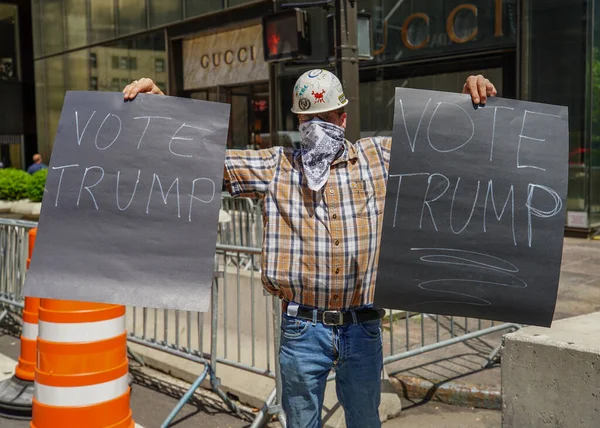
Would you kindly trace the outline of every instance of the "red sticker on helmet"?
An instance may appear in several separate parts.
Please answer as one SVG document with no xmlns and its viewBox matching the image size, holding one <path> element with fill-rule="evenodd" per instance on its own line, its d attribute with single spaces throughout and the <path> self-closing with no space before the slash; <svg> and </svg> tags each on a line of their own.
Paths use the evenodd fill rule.
<svg viewBox="0 0 600 428">
<path fill-rule="evenodd" d="M 318 92 L 311 91 L 314 98 L 315 103 L 324 103 L 324 99 L 323 97 L 326 91 L 323 89 L 322 91 Z"/>
</svg>

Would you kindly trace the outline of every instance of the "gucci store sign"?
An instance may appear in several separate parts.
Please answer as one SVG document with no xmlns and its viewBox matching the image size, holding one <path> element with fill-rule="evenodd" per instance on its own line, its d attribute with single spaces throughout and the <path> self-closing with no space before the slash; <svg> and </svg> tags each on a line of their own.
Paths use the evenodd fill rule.
<svg viewBox="0 0 600 428">
<path fill-rule="evenodd" d="M 255 25 L 225 32 L 221 32 L 189 39 L 183 42 L 184 71 L 184 90 L 195 89 L 234 84 L 268 80 L 268 65 L 264 60 L 262 41 L 262 25 Z"/>
</svg>

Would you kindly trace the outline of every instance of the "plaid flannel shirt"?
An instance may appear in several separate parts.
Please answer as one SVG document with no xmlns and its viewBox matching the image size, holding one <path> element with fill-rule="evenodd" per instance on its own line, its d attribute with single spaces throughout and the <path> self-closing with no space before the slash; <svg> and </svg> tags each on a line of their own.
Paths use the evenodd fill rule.
<svg viewBox="0 0 600 428">
<path fill-rule="evenodd" d="M 329 180 L 318 193 L 309 189 L 305 178 L 299 150 L 280 147 L 258 150 L 227 150 L 225 164 L 225 182 L 232 196 L 258 197 L 264 198 L 264 237 L 262 253 L 262 282 L 268 292 L 285 300 L 321 310 L 345 310 L 372 305 L 379 253 L 379 245 L 383 219 L 383 211 L 391 145 L 391 138 L 364 138 L 353 144 L 347 141 L 343 153 L 331 164 Z"/>
</svg>

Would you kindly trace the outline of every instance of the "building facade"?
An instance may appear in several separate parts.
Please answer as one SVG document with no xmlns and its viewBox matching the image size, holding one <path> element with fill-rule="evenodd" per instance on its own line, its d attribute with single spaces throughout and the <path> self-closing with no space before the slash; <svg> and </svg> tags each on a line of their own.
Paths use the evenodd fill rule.
<svg viewBox="0 0 600 428">
<path fill-rule="evenodd" d="M 274 9 L 274 1 L 224 0 L 32 0 L 32 14 L 36 85 L 37 146 L 45 158 L 49 159 L 65 92 L 69 90 L 120 91 L 128 82 L 141 77 L 150 77 L 169 95 L 224 102 L 232 104 L 229 146 L 239 148 L 270 146 L 270 118 L 277 117 L 278 144 L 298 144 L 297 119 L 290 113 L 292 88 L 298 75 L 309 68 L 332 66 L 327 17 L 332 11 L 326 7 L 310 7 L 312 57 L 277 65 L 276 81 L 269 81 L 269 67 L 263 58 L 261 17 Z M 568 215 L 564 223 L 569 230 L 589 232 L 600 224 L 600 64 L 600 0 L 356 0 L 359 10 L 371 16 L 372 58 L 360 62 L 358 91 L 361 101 L 359 118 L 361 135 L 389 135 L 392 129 L 394 87 L 404 87 L 459 92 L 468 74 L 482 73 L 495 83 L 499 96 L 568 106 L 570 126 Z M 275 87 L 276 96 L 268 96 Z"/>
</svg>

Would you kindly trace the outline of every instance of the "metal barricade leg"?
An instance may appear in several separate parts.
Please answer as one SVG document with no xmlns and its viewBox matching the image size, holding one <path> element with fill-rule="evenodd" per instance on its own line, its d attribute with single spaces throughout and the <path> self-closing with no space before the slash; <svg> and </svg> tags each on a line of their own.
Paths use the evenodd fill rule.
<svg viewBox="0 0 600 428">
<path fill-rule="evenodd" d="M 127 348 L 127 352 L 130 357 L 139 364 L 143 367 L 145 367 L 145 363 L 142 357 L 135 352 L 128 346 Z"/>
<path fill-rule="evenodd" d="M 167 428 L 186 403 L 190 400 L 195 392 L 206 378 L 209 374 L 212 389 L 228 406 L 232 412 L 239 416 L 239 409 L 220 388 L 220 381 L 216 376 L 217 352 L 218 324 L 218 281 L 219 273 L 215 273 L 215 277 L 213 283 L 211 300 L 212 300 L 211 310 L 212 314 L 211 327 L 211 357 L 210 362 L 204 362 L 205 367 L 201 375 L 195 381 L 186 392 L 161 426 L 161 428 Z"/>
<path fill-rule="evenodd" d="M 212 298 L 211 341 L 210 379 L 211 386 L 213 391 L 218 394 L 221 399 L 227 404 L 231 411 L 238 415 L 239 415 L 239 410 L 236 404 L 232 402 L 220 388 L 220 379 L 216 376 L 217 356 L 218 321 L 218 298 L 219 294 L 218 289 L 218 277 L 225 275 L 220 272 L 215 275 L 213 283 L 211 300 Z"/>
<path fill-rule="evenodd" d="M 281 333 L 280 324 L 281 310 L 281 299 L 273 297 L 273 321 L 275 348 L 276 352 L 275 365 L 275 370 L 276 378 L 275 376 L 277 402 L 276 406 L 272 406 L 271 410 L 274 415 L 275 413 L 283 428 L 287 426 L 284 412 L 281 406 L 282 400 L 282 393 L 281 370 L 279 356 L 278 356 L 280 347 Z"/>
<path fill-rule="evenodd" d="M 279 298 L 273 297 L 273 323 L 275 359 L 275 387 L 269 396 L 262 408 L 253 422 L 250 428 L 257 428 L 262 427 L 267 424 L 272 416 L 276 416 L 282 427 L 287 428 L 285 414 L 281 406 L 282 400 L 282 395 L 281 372 L 279 357 L 280 341 L 280 332 L 281 302 Z"/>
<path fill-rule="evenodd" d="M 171 423 L 176 416 L 181 410 L 185 404 L 189 401 L 198 387 L 199 387 L 206 377 L 207 373 L 209 372 L 210 366 L 206 364 L 202 373 L 196 380 L 192 385 L 186 392 L 161 426 L 161 428 L 168 428 Z"/>
</svg>

